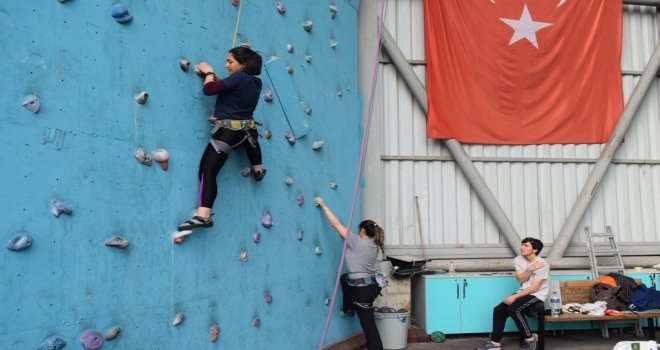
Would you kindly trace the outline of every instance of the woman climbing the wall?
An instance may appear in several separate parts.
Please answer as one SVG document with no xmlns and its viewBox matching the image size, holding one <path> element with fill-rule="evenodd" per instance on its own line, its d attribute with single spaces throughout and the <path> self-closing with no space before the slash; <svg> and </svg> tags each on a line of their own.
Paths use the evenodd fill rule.
<svg viewBox="0 0 660 350">
<path fill-rule="evenodd" d="M 356 312 L 364 333 L 368 350 L 382 350 L 383 348 L 380 336 L 375 323 L 373 302 L 380 292 L 381 288 L 376 282 L 375 275 L 377 271 L 376 267 L 379 250 L 383 252 L 384 238 L 384 230 L 372 220 L 365 220 L 360 223 L 358 234 L 350 233 L 329 208 L 321 197 L 315 199 L 315 204 L 321 208 L 329 222 L 338 233 L 347 241 L 346 260 L 347 273 L 340 277 L 343 296 L 342 312 L 346 315 L 351 316 Z"/>
<path fill-rule="evenodd" d="M 253 176 L 256 181 L 261 181 L 266 174 L 266 170 L 262 166 L 262 157 L 253 113 L 256 108 L 262 88 L 262 81 L 257 76 L 261 74 L 262 60 L 261 56 L 249 48 L 240 46 L 231 49 L 227 55 L 225 66 L 229 75 L 223 79 L 218 78 L 212 66 L 205 62 L 197 65 L 198 74 L 204 78 L 203 91 L 205 95 L 217 95 L 213 118 L 209 119 L 213 127 L 212 137 L 201 158 L 198 175 L 199 179 L 199 192 L 198 207 L 193 217 L 180 225 L 174 237 L 174 243 L 180 243 L 190 234 L 192 229 L 201 227 L 206 228 L 213 226 L 212 216 L 212 207 L 217 194 L 217 188 L 216 177 L 232 151 L 237 148 L 244 147 L 247 156 L 253 168 Z"/>
</svg>

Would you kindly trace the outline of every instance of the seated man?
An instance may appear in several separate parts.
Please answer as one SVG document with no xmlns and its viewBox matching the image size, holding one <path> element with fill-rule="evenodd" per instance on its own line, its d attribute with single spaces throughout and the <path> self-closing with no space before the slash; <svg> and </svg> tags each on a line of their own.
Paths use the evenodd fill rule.
<svg viewBox="0 0 660 350">
<path fill-rule="evenodd" d="M 527 237 L 522 240 L 520 250 L 522 254 L 514 259 L 515 274 L 521 285 L 517 292 L 507 297 L 493 309 L 493 331 L 489 340 L 475 350 L 498 350 L 502 349 L 500 342 L 502 338 L 507 317 L 512 317 L 523 338 L 522 350 L 534 350 L 539 336 L 531 332 L 524 314 L 525 309 L 540 301 L 545 301 L 549 288 L 549 265 L 539 256 L 544 244 L 538 239 Z"/>
</svg>

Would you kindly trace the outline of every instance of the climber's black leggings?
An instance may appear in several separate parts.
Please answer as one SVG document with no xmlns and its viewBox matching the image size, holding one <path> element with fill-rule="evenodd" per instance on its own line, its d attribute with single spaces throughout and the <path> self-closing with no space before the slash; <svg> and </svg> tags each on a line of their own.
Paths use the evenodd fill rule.
<svg viewBox="0 0 660 350">
<path fill-rule="evenodd" d="M 207 146 L 200 161 L 199 172 L 198 174 L 200 183 L 199 192 L 199 207 L 212 208 L 214 201 L 217 196 L 217 188 L 216 178 L 218 174 L 228 158 L 231 150 L 243 146 L 250 162 L 253 166 L 262 164 L 262 159 L 261 150 L 258 141 L 258 133 L 256 129 L 242 130 L 233 130 L 226 128 L 220 128 L 213 136 L 213 140 Z M 212 143 L 218 144 L 218 141 L 227 145 L 224 150 L 216 149 Z M 248 132 L 254 142 L 252 144 L 246 137 Z"/>
</svg>

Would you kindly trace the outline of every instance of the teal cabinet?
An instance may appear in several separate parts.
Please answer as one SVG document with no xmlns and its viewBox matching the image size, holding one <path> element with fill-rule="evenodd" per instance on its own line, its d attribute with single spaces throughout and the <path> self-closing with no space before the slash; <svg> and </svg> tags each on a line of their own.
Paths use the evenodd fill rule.
<svg viewBox="0 0 660 350">
<path fill-rule="evenodd" d="M 451 278 L 444 278 L 429 280 L 426 284 L 426 292 L 425 296 L 426 302 L 426 327 L 424 328 L 427 334 L 437 331 L 441 331 L 447 334 L 457 334 L 461 333 L 461 325 L 460 316 L 461 312 L 460 293 L 459 285 L 457 279 Z"/>
</svg>

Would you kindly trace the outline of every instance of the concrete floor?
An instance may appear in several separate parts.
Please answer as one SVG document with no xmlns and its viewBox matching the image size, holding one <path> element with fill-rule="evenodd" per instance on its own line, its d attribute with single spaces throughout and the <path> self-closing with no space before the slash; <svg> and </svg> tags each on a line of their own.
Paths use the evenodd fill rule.
<svg viewBox="0 0 660 350">
<path fill-rule="evenodd" d="M 645 338 L 638 338 L 631 329 L 625 329 L 621 331 L 617 329 L 610 329 L 610 339 L 603 339 L 600 334 L 600 330 L 584 331 L 567 330 L 562 332 L 557 330 L 554 335 L 550 331 L 546 337 L 545 350 L 572 350 L 576 349 L 583 350 L 611 350 L 617 342 L 624 341 L 645 341 L 649 339 Z M 470 350 L 480 345 L 487 340 L 487 334 L 480 334 L 476 335 L 450 335 L 444 343 L 409 343 L 406 350 Z M 504 349 L 508 350 L 519 349 L 517 334 L 506 334 L 502 341 Z"/>
</svg>

